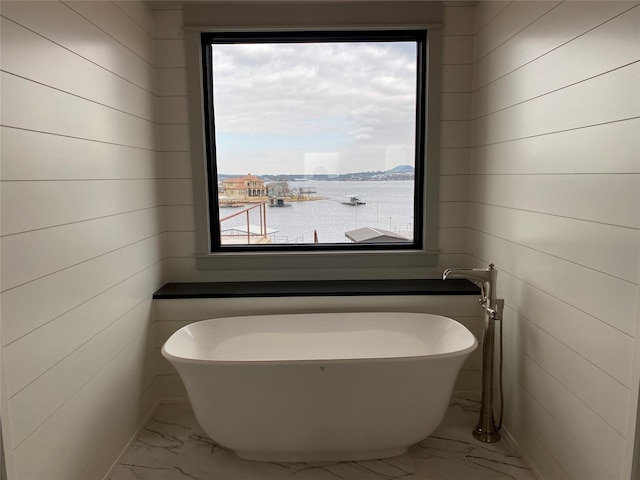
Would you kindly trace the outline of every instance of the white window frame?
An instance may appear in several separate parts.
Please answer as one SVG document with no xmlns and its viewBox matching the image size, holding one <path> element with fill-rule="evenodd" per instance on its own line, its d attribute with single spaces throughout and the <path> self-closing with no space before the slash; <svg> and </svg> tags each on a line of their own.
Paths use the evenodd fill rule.
<svg viewBox="0 0 640 480">
<path fill-rule="evenodd" d="M 195 261 L 197 270 L 219 271 L 222 279 L 227 278 L 224 272 L 236 272 L 234 279 L 247 280 L 264 277 L 267 272 L 279 271 L 278 279 L 288 278 L 313 280 L 351 278 L 416 278 L 420 271 L 436 265 L 438 252 L 438 197 L 440 142 L 440 98 L 442 5 L 438 2 L 392 0 L 382 1 L 362 1 L 353 0 L 340 2 L 305 1 L 291 2 L 239 1 L 235 2 L 189 3 L 184 5 L 184 18 L 188 93 L 189 97 L 190 131 L 196 243 Z M 210 245 L 208 182 L 206 154 L 201 39 L 202 32 L 208 32 L 368 30 L 427 29 L 427 67 L 424 169 L 423 244 L 421 249 L 407 250 L 370 250 L 360 251 L 340 250 L 271 252 L 267 251 L 211 252 Z"/>
</svg>

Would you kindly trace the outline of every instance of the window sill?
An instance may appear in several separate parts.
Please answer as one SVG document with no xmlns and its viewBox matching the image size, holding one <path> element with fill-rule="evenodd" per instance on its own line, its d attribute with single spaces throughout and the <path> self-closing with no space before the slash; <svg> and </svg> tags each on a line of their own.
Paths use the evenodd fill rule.
<svg viewBox="0 0 640 480">
<path fill-rule="evenodd" d="M 231 298 L 270 297 L 344 296 L 416 295 L 479 295 L 480 291 L 475 285 L 466 280 L 414 279 L 407 280 L 356 280 L 324 281 L 279 281 L 257 282 L 209 282 L 187 283 L 170 283 L 166 284 L 153 294 L 153 299 Z"/>
<path fill-rule="evenodd" d="M 330 269 L 347 270 L 357 269 L 420 268 L 434 267 L 437 263 L 438 252 L 419 250 L 390 250 L 386 251 L 372 250 L 363 251 L 289 252 L 219 252 L 195 256 L 197 270 L 244 270 L 261 271 L 277 269 L 293 270 L 304 269 L 309 271 Z"/>
</svg>

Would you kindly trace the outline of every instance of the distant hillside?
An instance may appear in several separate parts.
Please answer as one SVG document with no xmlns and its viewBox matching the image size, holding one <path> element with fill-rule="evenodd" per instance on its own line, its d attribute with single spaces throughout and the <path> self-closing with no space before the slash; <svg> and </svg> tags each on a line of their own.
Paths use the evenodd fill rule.
<svg viewBox="0 0 640 480">
<path fill-rule="evenodd" d="M 415 170 L 413 166 L 407 165 L 399 165 L 388 171 L 385 173 L 406 173 L 411 172 L 409 173 L 414 173 Z"/>
<path fill-rule="evenodd" d="M 382 171 L 375 171 L 352 173 L 338 175 L 335 179 L 343 181 L 374 181 L 397 180 L 413 180 L 415 171 L 414 167 L 407 165 L 399 165 L 390 170 Z"/>
<path fill-rule="evenodd" d="M 400 180 L 414 180 L 415 168 L 409 165 L 399 165 L 390 170 L 382 171 L 377 171 L 359 172 L 343 174 L 316 174 L 312 175 L 296 174 L 268 175 L 257 175 L 265 181 L 291 181 L 303 179 L 308 180 L 348 181 L 377 181 Z M 242 177 L 244 174 L 218 174 L 219 182 L 227 178 Z"/>
</svg>

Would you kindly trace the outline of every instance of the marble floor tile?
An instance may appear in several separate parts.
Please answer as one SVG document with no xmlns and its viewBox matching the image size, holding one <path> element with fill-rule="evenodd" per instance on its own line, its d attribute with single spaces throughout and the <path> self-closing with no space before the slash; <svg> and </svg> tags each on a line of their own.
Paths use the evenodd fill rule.
<svg viewBox="0 0 640 480">
<path fill-rule="evenodd" d="M 162 404 L 158 406 L 139 435 L 120 458 L 119 463 L 110 476 L 110 480 L 163 480 L 169 477 L 196 422 L 189 404 L 185 402 L 173 404 Z"/>
<path fill-rule="evenodd" d="M 479 401 L 476 397 L 454 396 L 451 401 L 447 414 L 439 428 L 429 437 L 410 448 L 406 454 L 391 459 L 351 462 L 318 462 L 296 463 L 250 461 L 239 458 L 231 451 L 217 444 L 205 435 L 197 423 L 188 403 L 162 404 L 158 406 L 145 428 L 122 456 L 117 467 L 111 473 L 109 480 L 290 480 L 446 480 L 505 480 L 535 480 L 534 475 L 512 446 L 505 440 L 492 444 L 481 443 L 472 437 L 471 431 L 477 422 L 479 413 Z"/>
<path fill-rule="evenodd" d="M 444 479 L 504 480 L 508 479 L 527 480 L 535 480 L 535 477 L 528 466 L 521 458 L 514 447 L 504 438 L 495 443 L 486 443 L 476 440 L 471 433 L 479 418 L 480 404 L 477 399 L 470 397 L 453 397 L 444 420 L 432 435 L 412 447 L 409 452 L 416 472 L 416 476 L 419 480 Z"/>
<path fill-rule="evenodd" d="M 215 480 L 284 480 L 293 478 L 303 480 L 376 480 L 415 479 L 410 457 L 406 454 L 392 459 L 351 462 L 309 462 L 305 463 L 273 462 L 260 462 L 245 460 L 238 457 L 231 451 L 217 444 L 206 436 L 197 434 L 191 436 L 178 463 L 175 468 L 170 480 Z"/>
</svg>

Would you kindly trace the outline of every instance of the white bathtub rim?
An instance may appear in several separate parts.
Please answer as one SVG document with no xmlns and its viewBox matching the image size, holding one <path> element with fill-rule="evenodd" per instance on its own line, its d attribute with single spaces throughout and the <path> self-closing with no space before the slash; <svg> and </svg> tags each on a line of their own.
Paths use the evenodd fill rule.
<svg viewBox="0 0 640 480">
<path fill-rule="evenodd" d="M 173 364 L 177 364 L 233 366 L 256 366 L 295 365 L 320 366 L 324 365 L 395 362 L 423 361 L 427 359 L 441 359 L 464 356 L 474 351 L 478 346 L 478 340 L 464 325 L 452 318 L 434 314 L 430 314 L 406 312 L 382 312 L 378 311 L 372 312 L 358 311 L 360 312 L 340 312 L 344 314 L 395 314 L 437 317 L 457 325 L 468 333 L 470 343 L 463 347 L 455 350 L 439 353 L 429 353 L 421 355 L 386 356 L 364 357 L 320 358 L 304 359 L 235 359 L 225 360 L 192 358 L 169 353 L 167 346 L 174 337 L 197 323 L 234 320 L 239 322 L 244 318 L 298 316 L 302 314 L 258 315 L 204 319 L 184 326 L 172 334 L 162 346 L 160 354 Z M 310 313 L 305 315 L 326 315 L 330 313 Z"/>
<path fill-rule="evenodd" d="M 161 351 L 163 356 L 172 363 L 181 364 L 198 364 L 216 366 L 265 366 L 288 365 L 299 365 L 318 366 L 344 364 L 401 362 L 422 361 L 429 359 L 441 359 L 462 356 L 475 350 L 478 344 L 477 339 L 473 346 L 463 350 L 459 350 L 451 353 L 431 354 L 416 356 L 392 357 L 352 358 L 328 359 L 290 359 L 284 360 L 280 359 L 274 360 L 220 360 L 192 359 L 177 357 L 167 353 L 163 346 Z"/>
</svg>

